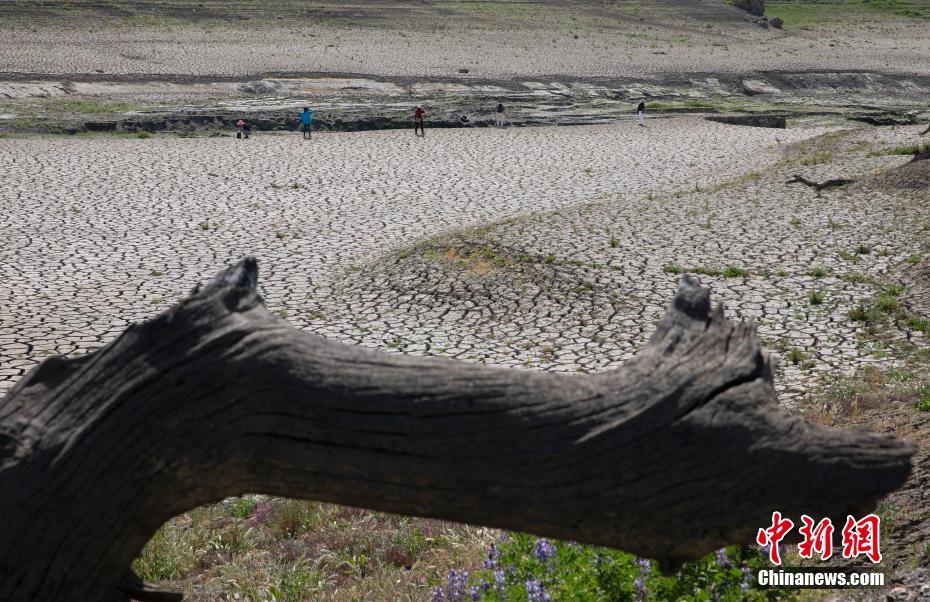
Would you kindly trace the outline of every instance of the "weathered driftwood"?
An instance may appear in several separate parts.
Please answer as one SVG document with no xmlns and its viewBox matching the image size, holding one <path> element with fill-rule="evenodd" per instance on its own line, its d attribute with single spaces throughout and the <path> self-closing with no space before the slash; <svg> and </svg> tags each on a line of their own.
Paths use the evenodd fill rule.
<svg viewBox="0 0 930 602">
<path fill-rule="evenodd" d="M 800 183 L 813 188 L 819 191 L 826 189 L 843 186 L 856 182 L 852 179 L 830 179 L 820 183 L 811 180 L 800 175 L 794 175 L 792 179 L 787 181 L 786 184 L 796 183 Z"/>
<path fill-rule="evenodd" d="M 647 347 L 624 367 L 596 375 L 565 375 L 391 354 L 339 343 L 292 327 L 266 310 L 256 290 L 257 265 L 252 258 L 240 262 L 161 316 L 127 329 L 117 340 L 82 358 L 49 358 L 23 378 L 0 403 L 0 600 L 112 600 L 140 594 L 147 587 L 126 571 L 149 537 L 169 518 L 197 506 L 248 492 L 297 497 L 517 530 L 620 548 L 659 560 L 667 569 L 731 542 L 750 542 L 775 509 L 795 518 L 802 513 L 839 520 L 871 510 L 876 500 L 907 479 L 913 448 L 888 436 L 824 428 L 784 414 L 777 406 L 770 358 L 760 350 L 752 324 L 725 322 L 721 306 L 712 309 L 708 291 L 687 276 Z"/>
</svg>

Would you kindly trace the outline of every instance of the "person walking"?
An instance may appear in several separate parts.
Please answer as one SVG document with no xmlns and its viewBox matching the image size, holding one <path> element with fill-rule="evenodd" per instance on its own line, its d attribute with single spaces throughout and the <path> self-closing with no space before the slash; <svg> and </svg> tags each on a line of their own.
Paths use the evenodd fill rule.
<svg viewBox="0 0 930 602">
<path fill-rule="evenodd" d="M 645 127 L 644 125 L 645 103 L 645 99 L 642 99 L 639 103 L 637 107 L 637 111 L 639 122 L 639 127 Z"/>
<path fill-rule="evenodd" d="M 251 129 L 246 120 L 241 119 L 236 122 L 237 132 L 237 138 L 241 139 L 242 138 L 248 139 Z"/>
<path fill-rule="evenodd" d="M 425 111 L 421 105 L 417 105 L 414 112 L 415 135 L 425 137 L 424 121 L 424 117 Z"/>
<path fill-rule="evenodd" d="M 496 106 L 495 119 L 495 123 L 497 127 L 503 128 L 505 124 L 505 108 L 501 100 L 499 98 Z"/>
<path fill-rule="evenodd" d="M 307 107 L 303 107 L 303 111 L 300 115 L 301 125 L 302 123 L 303 139 L 312 139 L 312 128 L 313 112 Z"/>
</svg>

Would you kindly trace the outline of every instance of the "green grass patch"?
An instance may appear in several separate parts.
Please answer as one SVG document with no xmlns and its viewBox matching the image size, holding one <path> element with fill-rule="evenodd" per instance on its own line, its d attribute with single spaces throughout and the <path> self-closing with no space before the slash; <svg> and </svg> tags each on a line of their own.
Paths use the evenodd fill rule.
<svg viewBox="0 0 930 602">
<path fill-rule="evenodd" d="M 808 275 L 815 278 L 821 278 L 831 274 L 831 269 L 820 266 L 817 266 L 809 271 Z"/>
<path fill-rule="evenodd" d="M 749 276 L 750 272 L 743 268 L 736 266 L 727 266 L 723 271 L 723 276 L 729 278 L 744 278 Z"/>
<path fill-rule="evenodd" d="M 804 157 L 799 160 L 800 165 L 810 166 L 830 163 L 834 157 L 834 153 L 825 151 Z"/>
<path fill-rule="evenodd" d="M 46 102 L 45 106 L 48 110 L 56 112 L 63 112 L 79 114 L 101 114 L 120 113 L 139 110 L 143 107 L 137 103 L 109 100 L 65 98 L 55 98 Z"/>
<path fill-rule="evenodd" d="M 874 23 L 877 17 L 930 19 L 930 6 L 923 0 L 770 0 L 766 4 L 766 14 L 769 18 L 778 17 L 783 18 L 786 28 L 814 28 L 823 26 L 836 27 L 839 21 L 854 21 Z"/>
<path fill-rule="evenodd" d="M 913 145 L 897 146 L 893 147 L 869 152 L 868 157 L 894 155 L 912 155 L 917 154 L 930 153 L 930 142 L 925 142 L 918 145 Z"/>
</svg>

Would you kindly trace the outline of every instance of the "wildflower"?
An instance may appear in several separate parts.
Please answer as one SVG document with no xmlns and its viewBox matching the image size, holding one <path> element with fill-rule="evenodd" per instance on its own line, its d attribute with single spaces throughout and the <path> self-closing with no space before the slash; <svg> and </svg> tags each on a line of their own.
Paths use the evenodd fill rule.
<svg viewBox="0 0 930 602">
<path fill-rule="evenodd" d="M 443 596 L 443 592 L 441 586 L 435 586 L 433 589 L 433 602 L 443 602 L 444 597 Z"/>
<path fill-rule="evenodd" d="M 652 563 L 649 559 L 637 558 L 636 562 L 639 567 L 639 576 L 633 581 L 633 586 L 641 599 L 645 599 L 648 593 L 648 589 L 646 583 L 646 577 L 652 573 Z"/>
<path fill-rule="evenodd" d="M 716 561 L 717 565 L 723 568 L 727 568 L 731 566 L 730 562 L 727 555 L 726 548 L 721 548 L 715 552 Z"/>
<path fill-rule="evenodd" d="M 505 581 L 505 576 L 504 571 L 500 569 L 496 569 L 493 573 L 493 577 L 496 585 L 498 589 L 502 589 L 504 585 Z"/>
<path fill-rule="evenodd" d="M 556 548 L 551 542 L 545 539 L 539 539 L 536 543 L 534 554 L 536 558 L 542 561 L 545 561 L 552 557 L 556 554 Z"/>
<path fill-rule="evenodd" d="M 527 602 L 550 602 L 551 598 L 545 591 L 542 582 L 532 579 L 528 579 L 525 584 L 527 596 Z"/>
<path fill-rule="evenodd" d="M 452 569 L 447 576 L 446 594 L 450 602 L 463 602 L 466 598 L 466 593 L 468 574 L 467 570 L 458 572 Z"/>
<path fill-rule="evenodd" d="M 648 589 L 646 585 L 644 576 L 641 575 L 635 579 L 633 583 L 634 588 L 641 598 L 645 598 L 648 592 Z"/>
<path fill-rule="evenodd" d="M 482 592 L 482 588 L 476 585 L 475 585 L 470 588 L 470 599 L 474 602 L 480 600 Z"/>
<path fill-rule="evenodd" d="M 751 569 L 747 566 L 743 566 L 741 569 L 743 576 L 743 580 L 740 586 L 742 591 L 745 592 L 749 591 L 750 587 L 751 575 Z"/>
<path fill-rule="evenodd" d="M 500 550 L 496 547 L 494 543 L 491 543 L 488 554 L 488 559 L 484 561 L 484 567 L 488 569 L 495 569 L 499 567 L 499 562 L 501 554 Z"/>
</svg>

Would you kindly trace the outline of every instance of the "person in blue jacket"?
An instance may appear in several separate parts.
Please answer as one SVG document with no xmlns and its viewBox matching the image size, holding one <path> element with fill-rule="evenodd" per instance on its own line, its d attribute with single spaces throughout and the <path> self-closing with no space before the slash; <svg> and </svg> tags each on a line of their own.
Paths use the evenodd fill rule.
<svg viewBox="0 0 930 602">
<path fill-rule="evenodd" d="M 312 139 L 312 127 L 313 113 L 308 107 L 304 107 L 303 111 L 300 115 L 301 122 L 302 126 L 303 135 L 304 139 Z"/>
</svg>

